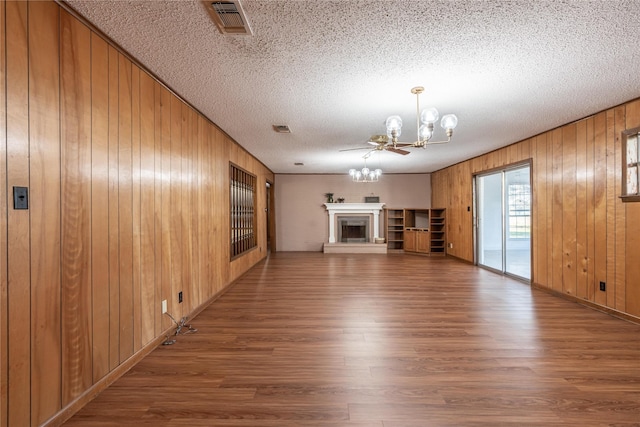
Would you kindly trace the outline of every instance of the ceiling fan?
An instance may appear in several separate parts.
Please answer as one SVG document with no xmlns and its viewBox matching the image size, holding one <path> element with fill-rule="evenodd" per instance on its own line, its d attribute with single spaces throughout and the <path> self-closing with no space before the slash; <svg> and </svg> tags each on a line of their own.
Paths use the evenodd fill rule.
<svg viewBox="0 0 640 427">
<path fill-rule="evenodd" d="M 393 115 L 388 117 L 385 123 L 387 130 L 387 135 L 373 135 L 367 142 L 375 147 L 366 154 L 368 156 L 371 152 L 384 150 L 404 155 L 410 152 L 401 148 L 424 148 L 428 145 L 448 143 L 451 139 L 454 129 L 457 125 L 458 121 L 457 117 L 453 114 L 448 114 L 442 117 L 441 126 L 446 132 L 447 140 L 433 141 L 431 139 L 434 134 L 434 124 L 439 118 L 439 112 L 434 108 L 430 108 L 420 111 L 420 96 L 424 91 L 424 87 L 418 86 L 411 89 L 411 93 L 416 95 L 416 112 L 417 140 L 410 143 L 402 143 L 398 141 L 403 123 L 401 117 L 397 115 Z M 353 149 L 345 149 L 339 151 L 347 151 L 365 149 L 370 148 L 357 148 Z"/>
<path fill-rule="evenodd" d="M 406 155 L 410 153 L 409 151 L 401 149 L 403 147 L 409 147 L 414 145 L 410 143 L 395 143 L 397 144 L 390 143 L 390 138 L 386 135 L 372 135 L 367 142 L 367 143 L 375 147 L 372 148 L 370 147 L 364 147 L 348 149 L 343 149 L 338 151 L 370 150 L 368 154 L 374 151 L 382 151 L 384 150 L 392 152 L 403 155 Z"/>
</svg>

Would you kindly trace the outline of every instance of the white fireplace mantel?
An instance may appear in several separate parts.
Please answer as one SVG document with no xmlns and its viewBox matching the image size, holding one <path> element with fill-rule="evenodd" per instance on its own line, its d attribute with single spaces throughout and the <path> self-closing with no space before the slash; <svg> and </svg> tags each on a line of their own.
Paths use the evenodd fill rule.
<svg viewBox="0 0 640 427">
<path fill-rule="evenodd" d="M 336 243 L 335 228 L 335 214 L 372 214 L 374 220 L 372 230 L 373 228 L 374 239 L 379 237 L 379 215 L 385 203 L 324 203 L 329 214 L 329 243 Z"/>
</svg>

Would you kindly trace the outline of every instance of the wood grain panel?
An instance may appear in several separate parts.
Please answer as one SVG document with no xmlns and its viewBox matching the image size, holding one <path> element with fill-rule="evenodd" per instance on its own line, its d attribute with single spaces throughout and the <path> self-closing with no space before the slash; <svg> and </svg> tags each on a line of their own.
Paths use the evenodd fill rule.
<svg viewBox="0 0 640 427">
<path fill-rule="evenodd" d="M 191 218 L 193 212 L 192 187 L 193 170 L 192 165 L 191 125 L 192 109 L 184 104 L 181 107 L 181 129 L 182 133 L 181 138 L 182 145 L 181 160 L 181 198 L 180 205 L 182 206 L 181 213 L 181 258 L 182 275 L 181 279 L 183 295 L 183 304 L 182 315 L 189 313 L 195 308 L 193 296 L 193 282 L 191 276 L 193 270 L 192 259 L 192 253 L 193 249 L 192 245 Z"/>
<path fill-rule="evenodd" d="M 547 230 L 548 226 L 546 205 L 547 207 L 547 183 L 546 179 L 547 159 L 547 140 L 545 136 L 540 135 L 535 138 L 534 144 L 535 150 L 534 160 L 532 169 L 533 173 L 533 218 L 534 224 L 532 240 L 534 250 L 533 255 L 534 265 L 533 278 L 533 282 L 548 287 L 547 276 Z"/>
<path fill-rule="evenodd" d="M 9 249 L 7 254 L 8 308 L 8 388 L 6 396 L 8 403 L 8 426 L 27 426 L 31 424 L 30 392 L 31 340 L 30 335 L 22 332 L 31 330 L 30 313 L 24 308 L 30 306 L 30 210 L 14 210 L 12 206 L 8 206 L 7 217 L 7 236 Z M 6 127 L 7 139 L 7 188 L 10 192 L 14 186 L 29 187 L 29 152 L 28 69 L 27 2 L 6 2 L 6 73 L 7 115 Z"/>
<path fill-rule="evenodd" d="M 89 29 L 63 11 L 61 15 L 61 79 L 62 191 L 61 196 L 62 218 L 62 388 L 63 407 L 90 387 L 93 382 L 91 345 L 92 341 L 91 266 L 90 242 L 91 230 L 91 182 L 85 178 L 91 176 L 91 37 Z"/>
<path fill-rule="evenodd" d="M 140 125 L 140 68 L 135 65 L 131 65 L 131 123 L 132 129 L 131 133 L 132 141 L 132 208 L 133 222 L 132 227 L 133 249 L 133 255 L 132 259 L 133 267 L 133 276 L 132 280 L 133 292 L 133 309 L 132 313 L 133 319 L 133 350 L 132 354 L 138 351 L 142 348 L 142 329 L 141 312 L 142 308 L 141 291 L 141 213 L 141 148 Z"/>
<path fill-rule="evenodd" d="M 183 211 L 188 208 L 182 205 L 182 125 L 182 102 L 177 98 L 171 95 L 170 108 L 170 171 L 171 169 L 170 198 L 169 225 L 171 274 L 169 299 L 173 301 L 172 315 L 177 319 L 182 317 L 182 305 L 178 300 L 178 293 L 182 291 L 182 250 L 182 219 Z"/>
<path fill-rule="evenodd" d="M 159 336 L 163 330 L 162 323 L 165 316 L 161 312 L 161 303 L 163 299 L 162 288 L 162 200 L 162 186 L 163 182 L 162 167 L 162 125 L 161 86 L 158 82 L 154 82 L 154 243 L 154 257 L 155 269 L 154 274 L 155 278 L 154 283 L 154 312 L 155 336 Z"/>
<path fill-rule="evenodd" d="M 588 255 L 586 293 L 585 298 L 590 301 L 595 301 L 595 232 L 595 182 L 596 178 L 595 167 L 595 142 L 594 127 L 595 119 L 592 117 L 586 119 L 586 204 L 587 249 L 587 257 Z"/>
<path fill-rule="evenodd" d="M 625 306 L 623 311 L 635 316 L 640 317 L 640 262 L 638 262 L 637 253 L 640 246 L 640 219 L 640 203 L 627 203 L 626 206 L 627 213 L 626 217 L 625 264 L 626 275 Z M 626 128 L 629 129 L 640 126 L 640 100 L 637 100 L 626 105 Z"/>
<path fill-rule="evenodd" d="M 595 264 L 594 277 L 595 293 L 594 298 L 594 302 L 602 305 L 606 305 L 606 294 L 598 290 L 600 280 L 601 281 L 607 282 L 607 195 L 606 191 L 607 181 L 607 161 L 606 128 L 607 114 L 604 112 L 594 116 L 594 153 L 595 171 L 594 176 L 595 180 L 594 187 L 594 240 L 595 244 L 594 251 Z"/>
<path fill-rule="evenodd" d="M 167 89 L 161 88 L 160 92 L 161 124 L 161 172 L 162 176 L 161 189 L 161 228 L 162 232 L 161 241 L 161 266 L 162 270 L 161 281 L 161 292 L 162 300 L 167 300 L 168 308 L 168 313 L 175 313 L 174 301 L 171 297 L 172 292 L 171 281 L 171 180 L 171 95 Z M 162 316 L 162 330 L 170 327 L 173 324 L 168 316 Z"/>
<path fill-rule="evenodd" d="M 577 266 L 576 253 L 577 249 L 576 244 L 576 141 L 576 123 L 562 127 L 561 143 L 562 147 L 562 181 L 561 185 L 562 193 L 562 201 L 561 208 L 563 213 L 562 218 L 562 250 L 563 254 L 562 258 L 563 262 L 562 279 L 562 291 L 570 295 L 576 295 L 576 283 L 577 277 L 576 270 Z"/>
<path fill-rule="evenodd" d="M 229 209 L 230 185 L 228 173 L 228 164 L 230 156 L 230 149 L 235 143 L 218 131 L 215 146 L 215 187 L 214 202 L 217 207 L 215 212 L 216 224 L 216 233 L 214 236 L 220 244 L 220 249 L 217 250 L 218 255 L 216 267 L 216 278 L 214 276 L 216 288 L 221 288 L 223 284 L 231 282 L 231 272 L 229 267 L 230 261 L 230 214 Z"/>
<path fill-rule="evenodd" d="M 576 124 L 576 171 L 575 175 L 576 179 L 576 283 L 576 296 L 580 298 L 587 299 L 587 293 L 588 267 L 589 263 L 587 249 L 588 245 L 587 228 L 587 212 L 589 208 L 587 204 L 587 147 L 586 141 L 587 135 L 587 120 L 582 120 Z"/>
<path fill-rule="evenodd" d="M 546 229 L 548 247 L 547 248 L 547 288 L 553 288 L 553 281 L 554 275 L 553 250 L 552 245 L 554 236 L 553 235 L 554 230 L 553 221 L 554 220 L 553 211 L 554 206 L 553 199 L 554 195 L 553 190 L 554 180 L 553 157 L 553 136 L 552 132 L 548 132 L 544 134 L 546 141 L 546 160 L 547 168 L 546 172 L 547 190 L 546 210 L 547 224 L 547 231 Z"/>
<path fill-rule="evenodd" d="M 5 13 L 6 1 L 0 1 L 0 397 L 0 427 L 7 427 L 8 419 L 8 399 L 4 396 L 8 396 L 8 335 L 7 276 L 7 201 L 7 140 L 6 115 L 7 111 L 6 74 Z"/>
<path fill-rule="evenodd" d="M 563 221 L 564 213 L 562 205 L 563 199 L 563 190 L 562 183 L 563 177 L 562 168 L 563 164 L 562 133 L 562 128 L 553 130 L 550 134 L 552 141 L 552 177 L 553 181 L 552 188 L 552 215 L 553 233 L 551 242 L 552 256 L 552 277 L 551 288 L 562 293 L 563 281 Z"/>
<path fill-rule="evenodd" d="M 625 292 L 626 288 L 626 273 L 625 266 L 626 256 L 625 252 L 626 226 L 626 207 L 629 203 L 623 203 L 619 196 L 621 194 L 622 178 L 622 151 L 621 134 L 626 128 L 625 107 L 621 106 L 614 109 L 614 171 L 615 181 L 613 191 L 614 195 L 615 217 L 615 239 L 614 262 L 615 273 L 614 276 L 614 301 L 609 305 L 617 310 L 624 311 L 626 298 Z"/>
<path fill-rule="evenodd" d="M 120 250 L 119 229 L 119 203 L 118 190 L 119 168 L 118 158 L 119 154 L 119 122 L 119 95 L 118 80 L 119 66 L 118 53 L 116 49 L 109 46 L 109 102 L 108 106 L 109 114 L 109 155 L 108 159 L 109 177 L 109 194 L 108 198 L 109 208 L 109 311 L 109 365 L 111 371 L 120 364 L 119 338 L 120 320 L 119 311 L 120 269 L 119 254 Z"/>
<path fill-rule="evenodd" d="M 110 370 L 109 359 L 109 237 L 109 86 L 109 47 L 106 41 L 92 33 L 91 38 L 91 55 L 92 69 L 91 77 L 92 103 L 91 107 L 92 127 L 91 126 L 92 138 L 91 212 L 92 221 L 91 226 L 92 286 L 93 340 L 92 346 L 93 366 L 93 379 L 94 383 L 104 377 Z"/>
<path fill-rule="evenodd" d="M 220 131 L 212 127 L 202 118 L 201 123 L 203 135 L 204 189 L 204 195 L 205 211 L 215 204 L 215 197 L 214 193 L 217 180 L 215 165 L 214 153 L 220 137 Z M 205 292 L 206 298 L 210 298 L 215 294 L 217 285 L 215 275 L 216 260 L 215 257 L 215 249 L 219 249 L 214 247 L 215 228 L 220 225 L 219 219 L 208 213 L 204 217 L 205 221 L 203 227 L 205 240 L 200 242 L 204 244 L 202 249 L 206 257 L 204 274 L 205 280 Z M 227 249 L 230 246 L 226 245 L 221 248 Z M 229 222 L 226 222 L 226 227 L 229 227 Z M 223 169 L 228 170 L 228 165 Z"/>
<path fill-rule="evenodd" d="M 31 425 L 39 425 L 52 416 L 61 408 L 61 358 L 59 349 L 61 345 L 60 264 L 60 118 L 59 67 L 59 7 L 52 2 L 29 2 L 29 109 L 30 139 L 29 150 L 31 235 Z"/>
<path fill-rule="evenodd" d="M 191 169 L 194 173 L 192 179 L 193 192 L 192 197 L 192 206 L 195 207 L 191 210 L 192 252 L 192 262 L 193 268 L 191 273 L 192 277 L 192 285 L 191 296 L 193 299 L 193 304 L 197 304 L 196 301 L 204 301 L 203 295 L 201 291 L 200 268 L 200 236 L 201 232 L 200 227 L 200 199 L 200 176 L 199 137 L 198 116 L 192 109 L 190 116 L 191 148 Z"/>
<path fill-rule="evenodd" d="M 155 294 L 155 202 L 155 115 L 154 80 L 145 72 L 140 72 L 140 137 L 141 141 L 140 156 L 141 219 L 140 242 L 141 252 L 140 256 L 141 322 L 142 344 L 146 346 L 155 336 L 155 314 L 160 306 L 156 302 L 157 298 Z"/>
<path fill-rule="evenodd" d="M 118 53 L 118 179 L 118 210 L 119 218 L 118 229 L 119 251 L 119 333 L 119 363 L 121 363 L 133 354 L 133 254 L 133 202 L 132 173 L 132 110 L 131 79 L 131 62 L 122 55 Z"/>
<path fill-rule="evenodd" d="M 615 256 L 616 244 L 615 246 L 616 200 L 616 196 L 618 189 L 615 185 L 616 181 L 615 142 L 615 114 L 614 110 L 607 110 L 606 115 L 606 225 L 607 229 L 606 236 L 606 276 L 607 288 L 605 293 L 606 299 L 605 306 L 613 308 L 615 305 L 615 269 L 616 265 Z"/>
</svg>

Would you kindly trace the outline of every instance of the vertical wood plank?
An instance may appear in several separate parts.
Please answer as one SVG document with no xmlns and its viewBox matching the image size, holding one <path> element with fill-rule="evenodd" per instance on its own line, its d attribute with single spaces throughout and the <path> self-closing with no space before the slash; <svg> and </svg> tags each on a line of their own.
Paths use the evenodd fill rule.
<svg viewBox="0 0 640 427">
<path fill-rule="evenodd" d="M 208 279 L 206 275 L 206 255 L 205 250 L 207 237 L 205 235 L 206 231 L 205 216 L 205 195 L 206 191 L 205 184 L 205 167 L 206 161 L 204 158 L 204 135 L 203 122 L 201 118 L 197 116 L 196 125 L 198 128 L 198 137 L 197 141 L 198 157 L 198 227 L 201 237 L 199 240 L 200 245 L 198 249 L 198 255 L 200 292 L 204 301 L 208 298 L 208 293 L 206 289 Z"/>
<path fill-rule="evenodd" d="M 551 131 L 553 158 L 552 164 L 553 172 L 553 179 L 552 198 L 553 202 L 552 209 L 553 237 L 552 235 L 552 275 L 553 279 L 551 283 L 553 289 L 562 293 L 563 281 L 563 234 L 563 219 L 564 213 L 562 204 L 563 202 L 563 160 L 562 156 L 563 152 L 562 145 L 562 128 Z"/>
<path fill-rule="evenodd" d="M 161 148 L 162 160 L 161 166 L 162 180 L 161 184 L 162 216 L 161 228 L 162 232 L 161 247 L 161 266 L 162 270 L 161 281 L 161 294 L 163 300 L 167 300 L 168 308 L 168 312 L 173 315 L 175 311 L 171 294 L 171 210 L 171 103 L 171 94 L 163 87 L 160 92 L 161 98 L 161 138 L 162 144 Z M 162 329 L 165 330 L 173 324 L 168 316 L 163 316 L 162 321 Z"/>
<path fill-rule="evenodd" d="M 119 200 L 118 196 L 119 176 L 119 138 L 118 134 L 119 130 L 118 116 L 119 112 L 118 106 L 119 102 L 118 78 L 119 68 L 118 53 L 115 48 L 109 45 L 109 154 L 108 158 L 109 178 L 109 195 L 108 199 L 109 207 L 109 329 L 109 366 L 111 371 L 118 366 L 120 361 L 119 338 L 120 319 L 119 310 L 119 303 L 120 299 L 119 292 L 120 265 L 119 260 L 120 245 L 119 234 Z"/>
<path fill-rule="evenodd" d="M 141 319 L 142 345 L 148 344 L 155 336 L 155 313 L 159 307 L 156 303 L 155 286 L 155 181 L 155 119 L 154 80 L 145 72 L 140 72 L 140 124 L 141 152 L 140 157 L 141 179 L 140 183 L 141 189 L 141 220 L 140 241 L 141 253 L 140 257 L 141 269 L 140 273 L 141 291 Z"/>
<path fill-rule="evenodd" d="M 91 176 L 91 59 L 90 30 L 66 12 L 61 11 L 61 82 L 62 188 L 61 204 L 62 210 L 62 350 L 62 387 L 63 405 L 67 404 L 92 385 L 92 364 L 91 345 L 92 341 L 90 225 L 91 221 L 91 184 L 85 177 Z"/>
<path fill-rule="evenodd" d="M 562 242 L 563 256 L 562 291 L 570 295 L 576 295 L 576 282 L 577 278 L 576 269 L 576 233 L 576 124 L 570 124 L 562 128 L 562 204 L 561 208 L 563 213 L 562 218 Z"/>
<path fill-rule="evenodd" d="M 0 427 L 7 427 L 8 423 L 8 331 L 7 324 L 8 320 L 7 293 L 7 196 L 7 148 L 6 108 L 7 104 L 6 81 L 6 63 L 5 36 L 6 32 L 5 21 L 5 13 L 6 1 L 0 1 L 0 397 Z"/>
<path fill-rule="evenodd" d="M 625 306 L 623 311 L 635 316 L 640 317 L 640 263 L 637 256 L 638 248 L 640 245 L 640 217 L 640 203 L 627 203 L 625 253 L 626 287 L 624 292 L 625 296 Z M 628 104 L 626 108 L 626 130 L 640 126 L 640 99 Z"/>
<path fill-rule="evenodd" d="M 547 231 L 549 224 L 547 213 L 547 204 L 548 198 L 547 191 L 548 185 L 547 178 L 548 174 L 547 169 L 547 148 L 546 135 L 536 136 L 536 157 L 534 171 L 536 185 L 537 197 L 533 201 L 537 207 L 535 213 L 537 226 L 532 237 L 537 243 L 537 250 L 534 256 L 537 260 L 537 268 L 536 280 L 538 284 L 548 287 L 547 274 L 548 267 L 547 262 L 548 243 L 547 238 Z"/>
<path fill-rule="evenodd" d="M 154 294 L 155 298 L 154 307 L 154 316 L 155 332 L 154 336 L 158 336 L 163 332 L 162 323 L 164 316 L 161 312 L 161 303 L 163 299 L 162 290 L 162 186 L 163 182 L 162 165 L 162 117 L 161 94 L 161 86 L 158 82 L 154 81 L 154 172 L 154 239 L 155 243 L 154 248 L 154 262 L 155 266 L 154 277 Z"/>
<path fill-rule="evenodd" d="M 594 118 L 594 155 L 595 171 L 594 176 L 595 180 L 594 185 L 594 223 L 595 227 L 594 234 L 594 241 L 595 245 L 594 250 L 594 283 L 595 289 L 594 302 L 602 305 L 606 305 L 606 294 L 598 290 L 599 282 L 607 280 L 607 199 L 606 195 L 607 179 L 607 155 L 606 136 L 607 116 L 606 112 L 598 113 Z"/>
<path fill-rule="evenodd" d="M 184 304 L 178 303 L 178 293 L 182 291 L 182 254 L 183 250 L 182 243 L 182 210 L 188 208 L 182 206 L 181 184 L 182 178 L 182 167 L 181 163 L 182 151 L 182 102 L 175 96 L 171 93 L 170 100 L 170 112 L 171 116 L 170 123 L 170 175 L 171 179 L 170 190 L 170 249 L 171 253 L 170 258 L 171 266 L 170 295 L 169 297 L 174 303 L 172 314 L 178 321 L 182 316 L 182 308 Z"/>
<path fill-rule="evenodd" d="M 31 257 L 31 425 L 39 425 L 55 414 L 61 407 L 61 364 L 60 245 L 60 148 L 59 37 L 59 8 L 54 2 L 28 2 L 29 24 L 29 82 L 30 166 Z"/>
<path fill-rule="evenodd" d="M 611 307 L 621 311 L 625 310 L 626 270 L 625 264 L 626 258 L 626 207 L 629 203 L 623 203 L 621 199 L 618 197 L 621 193 L 622 179 L 622 151 L 621 134 L 626 128 L 625 107 L 621 106 L 614 109 L 614 176 L 615 178 L 613 191 L 615 211 L 615 224 L 614 229 L 615 237 L 614 266 L 615 270 L 614 279 L 614 299 L 611 303 Z"/>
<path fill-rule="evenodd" d="M 133 313 L 133 352 L 135 353 L 142 348 L 142 327 L 141 312 L 142 308 L 141 293 L 141 227 L 141 148 L 140 125 L 140 68 L 132 64 L 131 79 L 132 113 L 131 117 L 132 133 L 132 208 L 133 222 L 132 226 L 133 240 L 133 255 L 132 259 L 133 267 Z"/>
<path fill-rule="evenodd" d="M 552 247 L 554 235 L 553 234 L 554 230 L 553 221 L 554 221 L 553 210 L 554 205 L 553 200 L 554 195 L 553 180 L 554 176 L 553 163 L 553 141 L 552 132 L 547 132 L 545 135 L 546 141 L 547 187 L 547 199 L 546 203 L 547 215 L 546 213 L 548 227 L 546 231 L 547 235 L 548 248 L 547 253 L 547 286 L 552 289 L 553 285 L 554 266 L 553 259 L 553 247 Z"/>
<path fill-rule="evenodd" d="M 193 176 L 193 186 L 191 218 L 193 271 L 192 272 L 192 296 L 196 302 L 204 302 L 201 292 L 200 265 L 200 237 L 201 233 L 200 226 L 200 168 L 199 145 L 199 131 L 197 118 L 197 114 L 192 110 L 190 116 L 191 140 L 191 153 Z"/>
<path fill-rule="evenodd" d="M 587 215 L 587 150 L 587 121 L 583 120 L 577 123 L 576 132 L 576 239 L 576 297 L 587 299 L 588 260 Z"/>
<path fill-rule="evenodd" d="M 616 244 L 615 246 L 616 198 L 616 189 L 615 143 L 615 111 L 612 109 L 606 111 L 606 213 L 606 276 L 607 288 L 605 293 L 606 297 L 606 306 L 612 308 L 615 306 L 615 269 L 616 265 L 615 256 Z"/>
<path fill-rule="evenodd" d="M 15 210 L 8 206 L 7 217 L 7 236 L 9 249 L 7 254 L 8 310 L 8 389 L 6 394 L 8 401 L 8 426 L 30 426 L 30 359 L 31 353 L 30 336 L 21 332 L 31 329 L 30 322 L 30 306 L 30 225 L 29 210 Z M 29 187 L 29 151 L 28 71 L 27 2 L 9 1 L 6 5 L 6 73 L 7 115 L 6 129 L 7 141 L 7 190 L 11 191 L 13 186 Z"/>
<path fill-rule="evenodd" d="M 109 248 L 109 104 L 109 48 L 106 41 L 92 33 L 91 38 L 91 59 L 92 63 L 91 76 L 92 104 L 91 102 L 92 132 L 92 167 L 91 184 L 92 188 L 91 209 L 92 215 L 91 232 L 93 341 L 92 347 L 93 365 L 93 379 L 94 383 L 104 377 L 110 370 L 109 361 Z"/>
<path fill-rule="evenodd" d="M 211 297 L 213 284 L 210 272 L 212 260 L 209 248 L 211 238 L 210 234 L 212 230 L 211 216 L 205 213 L 208 207 L 212 206 L 210 182 L 212 177 L 211 172 L 211 162 L 210 151 L 214 143 L 212 140 L 213 135 L 203 118 L 199 117 L 198 122 L 200 130 L 200 143 L 201 173 L 202 213 L 201 217 L 202 219 L 201 229 L 203 233 L 203 238 L 201 241 L 201 278 L 203 286 L 203 296 L 206 300 Z"/>
<path fill-rule="evenodd" d="M 595 301 L 595 210 L 595 184 L 596 180 L 595 161 L 594 125 L 595 121 L 595 117 L 591 117 L 586 120 L 586 193 L 587 237 L 587 255 L 588 259 L 587 268 L 586 299 L 590 301 Z"/>
<path fill-rule="evenodd" d="M 192 258 L 192 245 L 191 216 L 193 211 L 192 196 L 192 170 L 191 125 L 191 108 L 184 104 L 181 107 L 182 136 L 181 175 L 181 201 L 180 205 L 183 207 L 181 211 L 181 217 L 182 277 L 181 279 L 184 296 L 183 309 L 183 315 L 190 313 L 195 307 L 192 289 L 193 283 L 191 277 L 191 272 L 193 271 Z"/>
<path fill-rule="evenodd" d="M 122 55 L 118 53 L 118 190 L 119 222 L 118 226 L 119 252 L 119 355 L 119 362 L 121 363 L 133 354 L 133 205 L 132 178 L 132 129 L 131 62 Z"/>
</svg>

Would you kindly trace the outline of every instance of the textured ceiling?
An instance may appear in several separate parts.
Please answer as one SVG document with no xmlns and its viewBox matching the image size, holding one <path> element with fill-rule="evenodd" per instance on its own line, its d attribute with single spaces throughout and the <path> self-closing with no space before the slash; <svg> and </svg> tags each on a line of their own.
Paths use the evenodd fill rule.
<svg viewBox="0 0 640 427">
<path fill-rule="evenodd" d="M 384 122 L 388 115 L 401 114 L 405 124 L 401 141 L 415 141 L 415 97 L 409 90 L 418 85 L 426 87 L 421 99 L 422 107 L 435 106 L 442 114 L 455 113 L 460 120 L 451 143 L 414 150 L 406 157 L 389 152 L 374 153 L 369 163 L 387 173 L 429 172 L 528 137 L 640 96 L 640 47 L 637 24 L 640 13 L 640 1 L 473 1 L 351 0 L 333 1 L 309 0 L 242 0 L 242 4 L 253 31 L 253 36 L 220 35 L 201 1 L 71 1 L 66 2 L 111 38 L 276 173 L 343 173 L 351 167 L 361 167 L 363 151 L 338 152 L 346 148 L 364 147 L 369 135 L 385 133 Z M 276 134 L 271 125 L 288 124 L 292 134 Z"/>
</svg>

